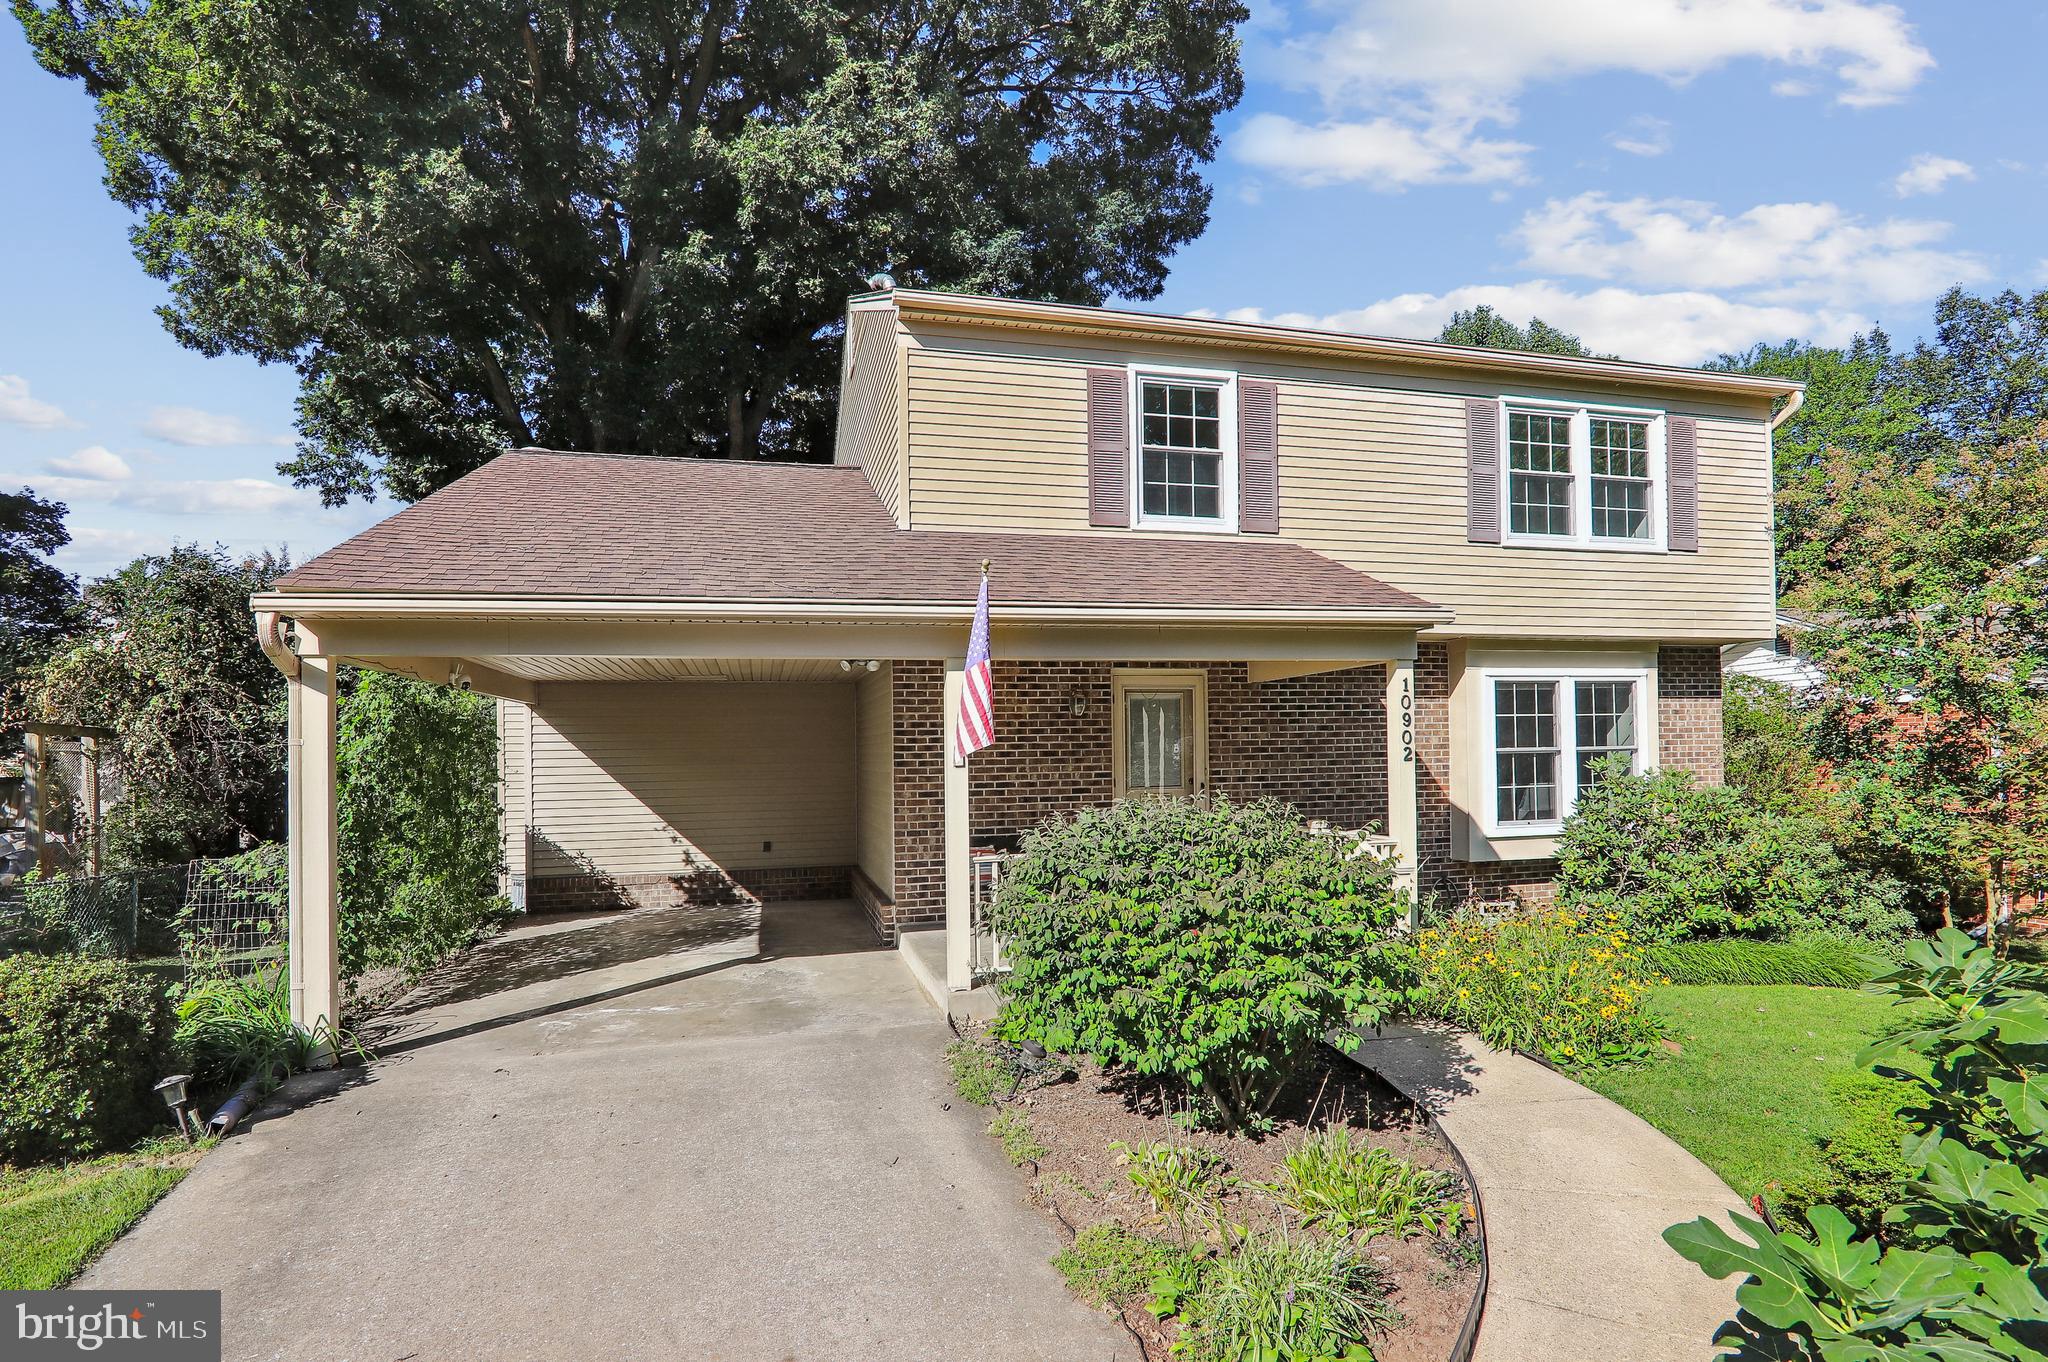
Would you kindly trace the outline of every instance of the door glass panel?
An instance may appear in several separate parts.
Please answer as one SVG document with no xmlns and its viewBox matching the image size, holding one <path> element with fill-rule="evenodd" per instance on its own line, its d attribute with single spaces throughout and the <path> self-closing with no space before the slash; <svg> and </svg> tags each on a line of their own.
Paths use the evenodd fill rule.
<svg viewBox="0 0 2048 1362">
<path fill-rule="evenodd" d="M 1185 749 L 1189 694 L 1184 691 L 1133 691 L 1126 694 L 1126 741 L 1127 787 L 1134 792 L 1186 792 L 1188 758 Z"/>
</svg>

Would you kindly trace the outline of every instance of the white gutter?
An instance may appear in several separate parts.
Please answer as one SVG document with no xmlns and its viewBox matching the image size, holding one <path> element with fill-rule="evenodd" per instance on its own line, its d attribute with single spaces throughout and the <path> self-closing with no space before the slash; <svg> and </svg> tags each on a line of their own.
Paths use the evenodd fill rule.
<svg viewBox="0 0 2048 1362">
<path fill-rule="evenodd" d="M 1769 422 L 1768 429 L 1773 433 L 1803 406 L 1805 398 L 1805 389 L 1801 387 L 1792 391 L 1786 404 Z"/>
<path fill-rule="evenodd" d="M 266 592 L 251 598 L 254 609 L 308 619 L 413 618 L 629 619 L 666 622 L 734 622 L 818 624 L 910 623 L 957 624 L 971 608 L 971 603 L 675 601 L 633 597 L 538 597 L 410 596 L 333 593 Z M 1450 609 L 1426 605 L 1418 608 L 1089 606 L 1005 602 L 996 624 L 1164 624 L 1417 627 L 1449 623 L 1455 618 Z"/>
<path fill-rule="evenodd" d="M 300 675 L 300 658 L 291 649 L 284 636 L 284 615 L 277 610 L 263 607 L 259 602 L 255 614 L 255 625 L 260 647 L 265 655 L 288 680 Z"/>
</svg>

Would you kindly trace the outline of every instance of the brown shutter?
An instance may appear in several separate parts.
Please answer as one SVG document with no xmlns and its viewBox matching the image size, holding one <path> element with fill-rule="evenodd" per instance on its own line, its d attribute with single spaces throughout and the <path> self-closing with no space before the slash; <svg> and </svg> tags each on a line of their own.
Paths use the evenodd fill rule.
<svg viewBox="0 0 2048 1362">
<path fill-rule="evenodd" d="M 1696 418 L 1670 416 L 1666 422 L 1667 545 L 1670 551 L 1699 552 L 1697 425 Z"/>
<path fill-rule="evenodd" d="M 1128 394 L 1128 375 L 1124 369 L 1092 368 L 1087 370 L 1088 406 L 1087 433 L 1088 447 L 1089 513 L 1091 526 L 1128 527 L 1131 523 Z"/>
<path fill-rule="evenodd" d="M 1239 380 L 1238 391 L 1239 529 L 1245 533 L 1279 533 L 1277 418 L 1278 384 L 1261 380 Z"/>
<path fill-rule="evenodd" d="M 1465 403 L 1468 447 L 1468 542 L 1497 544 L 1502 542 L 1500 489 L 1501 441 L 1499 406 L 1494 400 L 1468 398 Z"/>
</svg>

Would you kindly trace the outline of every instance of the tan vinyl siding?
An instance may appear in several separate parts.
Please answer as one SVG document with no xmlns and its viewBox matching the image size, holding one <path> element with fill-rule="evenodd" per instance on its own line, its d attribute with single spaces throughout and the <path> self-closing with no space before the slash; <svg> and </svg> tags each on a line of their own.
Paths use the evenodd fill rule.
<svg viewBox="0 0 2048 1362">
<path fill-rule="evenodd" d="M 892 664 L 884 662 L 880 670 L 861 679 L 857 686 L 857 863 L 869 880 L 886 894 L 893 882 L 894 818 Z"/>
<path fill-rule="evenodd" d="M 1767 408 L 1712 396 L 1603 386 L 1576 391 L 1484 376 L 1273 364 L 1270 356 L 1201 350 L 1120 354 L 1096 348 L 1057 351 L 1011 336 L 982 336 L 937 330 L 914 336 L 908 358 L 913 526 L 1109 534 L 1133 531 L 1088 527 L 1085 365 L 1136 361 L 1238 371 L 1280 383 L 1280 534 L 1457 612 L 1448 636 L 1732 640 L 1770 635 L 1773 617 Z M 1622 402 L 1696 416 L 1699 434 L 1701 552 L 1693 554 L 1534 549 L 1467 542 L 1464 397 L 1503 395 Z"/>
<path fill-rule="evenodd" d="M 908 520 L 904 489 L 902 352 L 894 309 L 854 310 L 849 317 L 842 376 L 842 393 L 834 461 L 863 467 L 878 497 L 901 526 Z"/>
<path fill-rule="evenodd" d="M 499 746 L 500 799 L 502 850 L 507 875 L 527 874 L 525 829 L 528 822 L 528 787 L 526 759 L 530 716 L 526 704 L 508 699 L 497 699 L 496 704 Z"/>
<path fill-rule="evenodd" d="M 854 858 L 855 687 L 844 683 L 563 684 L 543 686 L 535 706 L 534 767 L 536 837 L 533 874 L 602 873 L 620 875 L 683 873 L 708 861 L 728 870 L 848 865 Z"/>
</svg>

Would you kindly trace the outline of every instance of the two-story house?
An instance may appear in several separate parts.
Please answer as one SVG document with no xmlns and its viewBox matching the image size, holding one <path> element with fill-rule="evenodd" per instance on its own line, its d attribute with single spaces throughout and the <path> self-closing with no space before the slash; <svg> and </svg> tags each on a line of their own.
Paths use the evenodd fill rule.
<svg viewBox="0 0 2048 1362">
<path fill-rule="evenodd" d="M 1418 891 L 1461 899 L 1543 895 L 1559 828 L 1601 757 L 1720 776 L 1720 647 L 1773 633 L 1770 425 L 1789 381 L 1651 365 L 1483 350 L 1290 328 L 897 289 L 851 300 L 835 461 L 831 466 L 662 460 L 518 449 L 299 568 L 255 602 L 267 648 L 292 678 L 296 994 L 305 1017 L 332 1011 L 334 665 L 381 667 L 500 696 L 506 853 L 511 880 L 531 908 L 673 901 L 737 886 L 759 898 L 856 900 L 883 936 L 942 929 L 952 988 L 975 976 L 974 885 L 989 860 L 1047 815 L 1127 794 L 1277 796 L 1339 829 L 1371 829 Z M 959 764 L 947 745 L 982 563 L 991 573 L 996 745 Z"/>
</svg>

